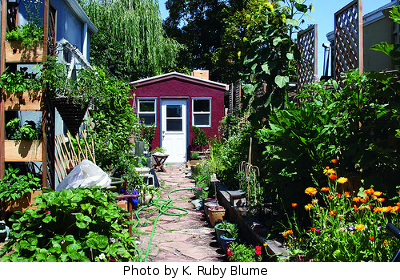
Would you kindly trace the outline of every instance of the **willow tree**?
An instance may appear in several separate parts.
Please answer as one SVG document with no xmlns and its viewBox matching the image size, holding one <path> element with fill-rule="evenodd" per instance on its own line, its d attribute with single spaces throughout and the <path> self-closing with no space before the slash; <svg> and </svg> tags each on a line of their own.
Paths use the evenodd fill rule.
<svg viewBox="0 0 400 280">
<path fill-rule="evenodd" d="M 163 27 L 157 0 L 106 0 L 102 1 L 96 0 L 80 0 L 81 6 L 98 29 L 98 33 L 94 34 L 91 39 L 91 63 L 103 67 L 110 76 L 128 81 L 135 80 L 139 78 L 160 74 L 173 68 L 180 46 L 176 41 L 166 37 Z"/>
</svg>

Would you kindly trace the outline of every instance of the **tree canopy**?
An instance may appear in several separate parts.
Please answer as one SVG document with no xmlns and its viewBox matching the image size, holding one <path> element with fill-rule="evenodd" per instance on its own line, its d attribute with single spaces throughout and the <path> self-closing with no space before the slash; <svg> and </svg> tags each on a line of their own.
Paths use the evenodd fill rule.
<svg viewBox="0 0 400 280">
<path fill-rule="evenodd" d="M 149 76 L 153 76 L 168 71 L 175 66 L 175 62 L 180 46 L 176 41 L 167 37 L 164 32 L 158 2 L 154 0 L 142 0 L 138 1 L 128 0 L 106 0 L 102 1 L 92 0 L 79 0 L 80 4 L 99 31 L 91 37 L 91 63 L 95 65 L 103 67 L 108 74 L 113 77 L 125 80 L 126 82 Z"/>
</svg>

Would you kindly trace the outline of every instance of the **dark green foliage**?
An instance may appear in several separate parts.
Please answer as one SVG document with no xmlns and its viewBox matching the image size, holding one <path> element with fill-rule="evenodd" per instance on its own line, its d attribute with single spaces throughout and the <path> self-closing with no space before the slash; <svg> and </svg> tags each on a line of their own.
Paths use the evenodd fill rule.
<svg viewBox="0 0 400 280">
<path fill-rule="evenodd" d="M 134 238 L 130 237 L 127 226 L 133 223 L 128 217 L 129 213 L 118 206 L 114 194 L 110 192 L 103 193 L 98 186 L 93 188 L 79 188 L 73 191 L 67 190 L 60 192 L 48 189 L 44 190 L 43 194 L 35 198 L 38 208 L 37 210 L 27 210 L 23 212 L 16 212 L 10 220 L 13 222 L 10 239 L 0 251 L 1 261 L 48 261 L 52 262 L 59 261 L 94 261 L 102 252 L 106 257 L 105 261 L 138 261 L 138 253 L 134 243 Z"/>
</svg>

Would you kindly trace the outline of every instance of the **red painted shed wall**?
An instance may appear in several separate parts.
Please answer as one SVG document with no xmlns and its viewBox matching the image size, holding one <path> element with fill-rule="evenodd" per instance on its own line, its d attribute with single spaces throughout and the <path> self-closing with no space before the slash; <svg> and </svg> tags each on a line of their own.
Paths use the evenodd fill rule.
<svg viewBox="0 0 400 280">
<path fill-rule="evenodd" d="M 207 137 L 218 137 L 218 128 L 225 112 L 224 107 L 224 91 L 215 87 L 188 81 L 175 78 L 172 78 L 168 80 L 157 81 L 152 83 L 148 83 L 142 86 L 138 85 L 135 85 L 136 88 L 132 89 L 132 93 L 136 94 L 136 98 L 141 98 L 146 97 L 157 98 L 157 126 L 153 143 L 152 144 L 152 149 L 160 146 L 160 112 L 161 98 L 166 98 L 170 97 L 174 98 L 181 97 L 188 100 L 188 112 L 189 116 L 188 120 L 189 126 L 189 146 L 194 136 L 193 132 L 191 128 L 192 124 L 192 115 L 191 111 L 192 103 L 192 98 L 204 97 L 205 98 L 211 98 L 211 128 L 201 128 L 205 133 Z M 133 99 L 130 99 L 131 107 L 133 104 Z"/>
</svg>

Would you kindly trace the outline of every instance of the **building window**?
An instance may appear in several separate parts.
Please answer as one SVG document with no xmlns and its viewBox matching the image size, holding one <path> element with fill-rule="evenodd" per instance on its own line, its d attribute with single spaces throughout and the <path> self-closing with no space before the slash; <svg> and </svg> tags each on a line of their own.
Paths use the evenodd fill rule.
<svg viewBox="0 0 400 280">
<path fill-rule="evenodd" d="M 200 98 L 196 99 L 192 99 L 192 125 L 198 127 L 211 127 L 211 98 Z"/>
<path fill-rule="evenodd" d="M 145 125 L 150 126 L 154 123 L 156 123 L 156 99 L 138 99 L 138 116 L 139 118 Z"/>
</svg>

